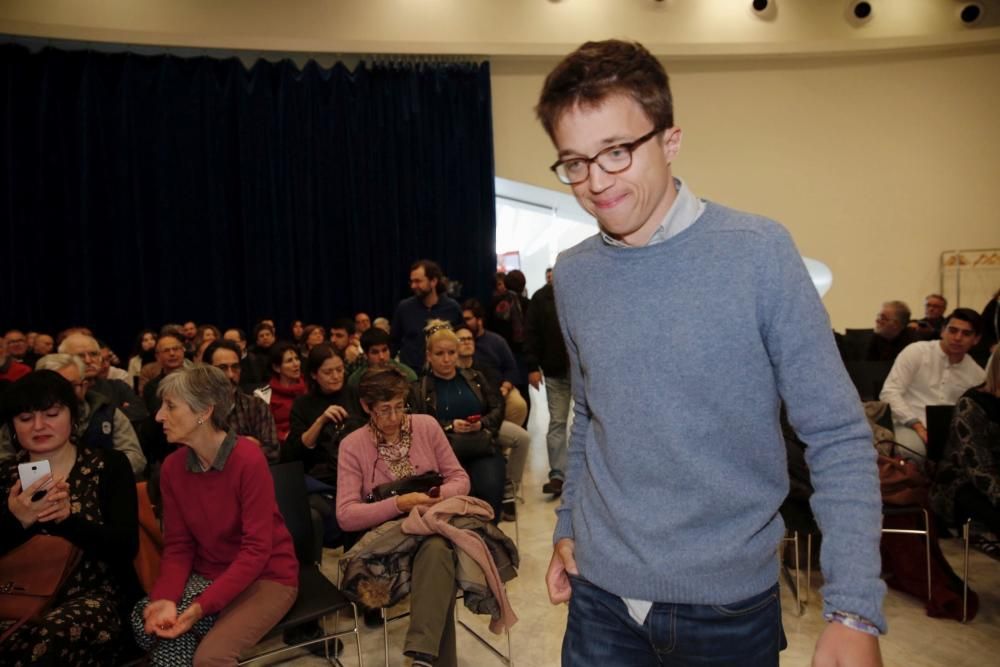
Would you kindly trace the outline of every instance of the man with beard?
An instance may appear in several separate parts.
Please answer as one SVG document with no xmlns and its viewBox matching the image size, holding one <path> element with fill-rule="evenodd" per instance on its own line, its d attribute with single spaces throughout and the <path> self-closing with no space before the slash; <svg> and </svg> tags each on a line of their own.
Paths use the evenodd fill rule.
<svg viewBox="0 0 1000 667">
<path fill-rule="evenodd" d="M 203 361 L 221 370 L 231 383 L 234 395 L 233 408 L 227 418 L 229 428 L 237 434 L 254 440 L 260 447 L 270 464 L 278 463 L 280 457 L 279 444 L 274 419 L 266 403 L 258 397 L 247 394 L 240 389 L 241 377 L 241 350 L 238 344 L 231 340 L 224 339 L 210 344 L 204 351 Z"/>
<path fill-rule="evenodd" d="M 429 320 L 440 319 L 450 322 L 455 329 L 463 324 L 461 308 L 457 302 L 444 294 L 445 288 L 443 273 L 439 265 L 433 261 L 424 259 L 416 261 L 410 268 L 410 286 L 413 296 L 402 300 L 397 306 L 392 321 L 392 339 L 401 362 L 418 371 L 423 368 L 426 354 L 424 338 L 424 327 Z"/>
</svg>

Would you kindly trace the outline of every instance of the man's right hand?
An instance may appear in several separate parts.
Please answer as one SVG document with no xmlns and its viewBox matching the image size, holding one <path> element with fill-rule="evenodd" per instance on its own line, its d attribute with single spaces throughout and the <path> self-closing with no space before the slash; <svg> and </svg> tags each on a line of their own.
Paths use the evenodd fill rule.
<svg viewBox="0 0 1000 667">
<path fill-rule="evenodd" d="M 534 389 L 539 390 L 542 382 L 542 373 L 539 371 L 533 371 L 528 374 L 528 382 Z"/>
<path fill-rule="evenodd" d="M 577 575 L 579 574 L 574 555 L 575 543 L 573 539 L 565 538 L 557 541 L 546 575 L 546 583 L 551 604 L 558 604 L 568 602 L 572 594 L 572 590 L 568 574 Z"/>
</svg>

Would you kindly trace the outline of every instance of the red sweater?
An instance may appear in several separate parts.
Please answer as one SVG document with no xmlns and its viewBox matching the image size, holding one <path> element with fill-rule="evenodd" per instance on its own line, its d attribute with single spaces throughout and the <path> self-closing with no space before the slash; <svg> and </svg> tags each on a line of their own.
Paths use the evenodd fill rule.
<svg viewBox="0 0 1000 667">
<path fill-rule="evenodd" d="M 244 438 L 239 438 L 220 472 L 214 468 L 196 474 L 185 467 L 190 449 L 182 447 L 166 458 L 162 467 L 161 482 L 163 500 L 164 548 L 160 574 L 150 595 L 151 600 L 166 599 L 179 602 L 187 580 L 193 572 L 214 581 L 197 599 L 206 615 L 220 611 L 256 580 L 267 580 L 294 587 L 298 587 L 298 566 L 292 539 L 277 508 L 273 483 L 265 457 L 258 446 Z"/>
<path fill-rule="evenodd" d="M 269 383 L 271 390 L 269 406 L 274 418 L 279 442 L 284 443 L 290 431 L 290 416 L 292 405 L 295 399 L 307 393 L 307 388 L 302 378 L 297 384 L 289 386 L 283 386 L 277 378 L 272 377 Z"/>
</svg>

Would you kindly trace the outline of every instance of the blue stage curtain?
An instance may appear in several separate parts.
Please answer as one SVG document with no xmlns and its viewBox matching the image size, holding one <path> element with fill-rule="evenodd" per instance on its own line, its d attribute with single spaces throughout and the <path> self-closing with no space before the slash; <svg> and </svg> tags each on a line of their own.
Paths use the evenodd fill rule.
<svg viewBox="0 0 1000 667">
<path fill-rule="evenodd" d="M 361 309 L 388 317 L 398 299 L 408 296 L 408 267 L 417 258 L 437 259 L 448 276 L 465 284 L 464 296 L 489 297 L 495 263 L 495 215 L 489 63 L 361 63 L 351 72 L 341 63 L 327 70 L 311 62 L 302 70 L 289 61 L 256 63 L 249 71 L 235 58 L 152 56 L 45 48 L 35 54 L 19 44 L 0 45 L 0 277 L 0 325 L 54 331 L 71 324 L 87 325 L 125 349 L 141 327 L 186 320 L 245 327 L 260 317 L 274 318 L 283 334 L 292 318 L 323 323 Z"/>
</svg>

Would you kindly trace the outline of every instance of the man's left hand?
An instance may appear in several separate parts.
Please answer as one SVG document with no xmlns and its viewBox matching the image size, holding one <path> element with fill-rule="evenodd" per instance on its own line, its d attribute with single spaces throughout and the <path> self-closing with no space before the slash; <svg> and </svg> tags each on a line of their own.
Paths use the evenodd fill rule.
<svg viewBox="0 0 1000 667">
<path fill-rule="evenodd" d="M 828 622 L 817 643 L 812 664 L 813 667 L 882 667 L 882 662 L 878 638 L 864 632 L 850 628 L 838 622 Z"/>
</svg>

